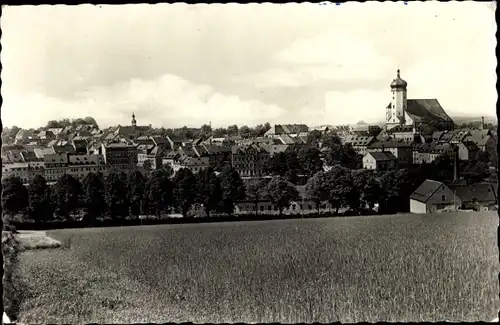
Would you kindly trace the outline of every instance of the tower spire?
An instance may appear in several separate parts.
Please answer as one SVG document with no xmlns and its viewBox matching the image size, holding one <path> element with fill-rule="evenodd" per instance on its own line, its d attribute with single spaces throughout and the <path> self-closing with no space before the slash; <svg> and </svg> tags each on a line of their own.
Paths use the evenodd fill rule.
<svg viewBox="0 0 500 325">
<path fill-rule="evenodd" d="M 135 128 L 136 124 L 135 113 L 133 113 L 132 116 L 132 126 L 134 126 Z"/>
</svg>

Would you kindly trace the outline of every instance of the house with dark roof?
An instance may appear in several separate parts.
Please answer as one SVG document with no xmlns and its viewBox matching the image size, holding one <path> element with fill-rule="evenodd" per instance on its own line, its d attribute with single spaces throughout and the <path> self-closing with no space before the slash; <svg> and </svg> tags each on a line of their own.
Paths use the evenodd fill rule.
<svg viewBox="0 0 500 325">
<path fill-rule="evenodd" d="M 32 131 L 23 129 L 21 129 L 16 133 L 15 138 L 15 142 L 16 144 L 20 144 L 25 143 L 32 140 L 34 137 L 34 135 Z"/>
<path fill-rule="evenodd" d="M 385 141 L 376 141 L 371 143 L 367 148 L 367 152 L 389 152 L 393 154 L 397 158 L 399 167 L 407 166 L 413 163 L 413 143 L 402 140 L 389 139 Z"/>
<path fill-rule="evenodd" d="M 99 173 L 107 174 L 106 166 L 103 155 L 96 155 L 78 154 L 73 155 L 68 155 L 68 160 L 67 173 L 71 175 L 77 179 L 82 180 L 90 173 Z"/>
<path fill-rule="evenodd" d="M 57 181 L 62 175 L 66 174 L 67 170 L 68 160 L 68 153 L 56 153 L 54 154 L 45 154 L 43 158 L 45 169 L 45 177 L 47 181 Z"/>
<path fill-rule="evenodd" d="M 180 136 L 168 135 L 167 138 L 168 143 L 169 141 L 170 147 L 171 149 L 175 150 L 179 148 L 179 147 L 183 147 L 185 143 L 186 143 L 190 140 L 188 139 Z"/>
<path fill-rule="evenodd" d="M 309 129 L 307 125 L 303 124 L 277 124 L 273 126 L 269 129 L 269 130 L 265 132 L 264 137 L 269 137 L 271 138 L 276 137 L 283 134 L 287 134 L 289 135 L 296 136 L 301 133 L 308 133 Z"/>
<path fill-rule="evenodd" d="M 451 210 L 456 211 L 462 204 L 461 198 L 454 193 L 448 186 L 441 182 L 427 179 L 410 195 L 410 213 L 424 214 L 442 211 L 445 210 Z"/>
<path fill-rule="evenodd" d="M 367 152 L 363 157 L 363 168 L 367 169 L 380 170 L 393 170 L 398 168 L 398 159 L 390 152 L 382 151 L 384 152 Z"/>
<path fill-rule="evenodd" d="M 183 155 L 173 160 L 173 175 L 175 175 L 179 170 L 184 168 L 190 170 L 194 174 L 195 174 L 209 167 L 209 157 L 194 157 Z"/>
<path fill-rule="evenodd" d="M 372 136 L 349 135 L 343 139 L 343 144 L 350 144 L 352 147 L 358 154 L 363 155 L 367 152 L 369 147 L 372 143 L 376 142 L 376 137 Z"/>
<path fill-rule="evenodd" d="M 431 152 L 436 143 L 421 143 L 419 144 L 415 144 L 413 147 L 413 164 L 422 164 L 426 163 L 427 164 L 432 162 L 431 159 Z"/>
<path fill-rule="evenodd" d="M 496 145 L 497 141 L 496 137 L 492 136 L 492 133 L 488 130 L 471 130 L 469 136 L 465 137 L 464 141 L 470 141 L 475 143 L 481 151 L 487 151 L 494 152 Z"/>
<path fill-rule="evenodd" d="M 461 204 L 461 209 L 466 210 L 471 209 L 477 211 L 485 211 L 492 210 L 498 204 L 497 195 L 497 184 L 487 183 L 475 183 L 477 184 L 461 185 L 449 185 L 450 190 L 454 192 L 456 196 L 460 198 Z"/>
<path fill-rule="evenodd" d="M 435 161 L 438 157 L 443 156 L 449 156 L 450 158 L 454 158 L 455 156 L 455 149 L 452 144 L 446 143 L 437 143 L 437 144 L 433 146 L 430 152 L 430 160 L 431 162 Z"/>
<path fill-rule="evenodd" d="M 474 142 L 470 141 L 462 141 L 464 142 L 459 142 L 455 144 L 458 148 L 458 156 L 459 160 L 465 161 L 474 159 L 480 150 L 479 148 Z"/>
<path fill-rule="evenodd" d="M 232 166 L 238 171 L 241 176 L 251 176 L 249 177 L 259 176 L 263 175 L 265 166 L 270 156 L 270 155 L 265 145 L 251 144 L 253 145 L 241 146 L 234 146 L 231 148 L 232 152 L 231 161 Z"/>
</svg>

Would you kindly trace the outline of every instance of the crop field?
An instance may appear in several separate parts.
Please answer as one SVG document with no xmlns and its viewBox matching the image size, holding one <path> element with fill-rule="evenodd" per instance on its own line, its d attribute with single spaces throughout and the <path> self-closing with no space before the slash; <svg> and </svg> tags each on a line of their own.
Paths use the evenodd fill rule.
<svg viewBox="0 0 500 325">
<path fill-rule="evenodd" d="M 22 252 L 17 280 L 22 283 L 23 295 L 18 321 L 24 323 L 50 323 L 213 322 L 282 322 L 441 321 L 489 321 L 496 317 L 500 306 L 498 296 L 498 251 L 496 233 L 498 218 L 495 212 L 424 215 L 410 215 L 199 224 L 48 231 L 48 234 L 62 243 L 62 248 Z"/>
</svg>

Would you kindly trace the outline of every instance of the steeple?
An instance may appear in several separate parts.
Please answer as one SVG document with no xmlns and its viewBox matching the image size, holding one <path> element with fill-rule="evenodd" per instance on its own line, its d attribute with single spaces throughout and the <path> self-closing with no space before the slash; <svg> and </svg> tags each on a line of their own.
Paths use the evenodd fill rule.
<svg viewBox="0 0 500 325">
<path fill-rule="evenodd" d="M 391 86 L 392 89 L 398 88 L 396 89 L 406 89 L 407 85 L 407 82 L 400 77 L 400 70 L 398 66 L 397 72 L 397 76 L 392 82 L 390 86 Z"/>
<path fill-rule="evenodd" d="M 132 117 L 132 126 L 136 127 L 134 126 L 136 126 L 136 122 L 135 115 L 133 112 Z"/>
</svg>

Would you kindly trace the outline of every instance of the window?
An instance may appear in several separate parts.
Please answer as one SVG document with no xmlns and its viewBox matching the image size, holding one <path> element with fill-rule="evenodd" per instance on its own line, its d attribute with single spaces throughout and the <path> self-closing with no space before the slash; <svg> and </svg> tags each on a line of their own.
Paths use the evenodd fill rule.
<svg viewBox="0 0 500 325">
<path fill-rule="evenodd" d="M 264 206 L 261 205 L 260 207 L 260 211 L 264 211 Z"/>
<path fill-rule="evenodd" d="M 445 201 L 446 200 L 446 196 L 444 195 L 442 195 L 442 201 Z"/>
</svg>

